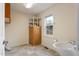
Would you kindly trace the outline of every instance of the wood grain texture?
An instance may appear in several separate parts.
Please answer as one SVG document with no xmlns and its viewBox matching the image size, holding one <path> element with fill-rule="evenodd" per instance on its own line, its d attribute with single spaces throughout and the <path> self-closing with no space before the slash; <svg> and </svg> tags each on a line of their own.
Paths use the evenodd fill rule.
<svg viewBox="0 0 79 59">
<path fill-rule="evenodd" d="M 34 27 L 29 27 L 29 43 L 34 46 L 36 45 L 40 45 L 41 43 L 41 31 L 39 30 L 41 30 L 39 26 L 32 26 Z"/>
<path fill-rule="evenodd" d="M 5 21 L 6 23 L 10 23 L 11 22 L 11 18 L 10 7 L 10 3 L 5 3 L 5 19 L 6 17 Z"/>
</svg>

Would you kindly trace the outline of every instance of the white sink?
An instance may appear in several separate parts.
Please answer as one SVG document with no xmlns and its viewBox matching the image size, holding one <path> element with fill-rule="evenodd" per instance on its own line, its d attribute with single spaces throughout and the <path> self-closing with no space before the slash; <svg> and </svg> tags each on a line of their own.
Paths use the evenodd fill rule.
<svg viewBox="0 0 79 59">
<path fill-rule="evenodd" d="M 76 47 L 77 46 L 70 44 L 69 44 L 62 42 L 64 43 L 60 42 L 57 42 L 53 44 L 54 49 L 58 52 L 61 54 L 59 55 L 68 56 L 73 56 L 77 55 L 76 52 L 75 46 Z"/>
</svg>

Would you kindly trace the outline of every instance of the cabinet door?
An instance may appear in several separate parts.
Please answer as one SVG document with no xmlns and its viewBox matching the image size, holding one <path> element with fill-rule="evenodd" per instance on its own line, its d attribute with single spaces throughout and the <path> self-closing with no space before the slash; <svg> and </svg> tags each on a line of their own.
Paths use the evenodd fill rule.
<svg viewBox="0 0 79 59">
<path fill-rule="evenodd" d="M 29 44 L 33 45 L 33 27 L 29 27 Z"/>
<path fill-rule="evenodd" d="M 11 19 L 10 21 L 10 3 L 5 3 L 5 21 L 6 23 L 10 23 Z"/>
<path fill-rule="evenodd" d="M 40 27 L 36 26 L 34 26 L 34 31 L 33 29 L 34 33 L 34 40 L 33 40 L 35 45 L 39 45 L 41 43 L 40 34 Z"/>
</svg>

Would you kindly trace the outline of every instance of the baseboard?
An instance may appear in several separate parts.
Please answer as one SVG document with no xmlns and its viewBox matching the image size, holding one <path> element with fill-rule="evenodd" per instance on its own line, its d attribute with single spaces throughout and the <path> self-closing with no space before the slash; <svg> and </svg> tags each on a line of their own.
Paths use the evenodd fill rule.
<svg viewBox="0 0 79 59">
<path fill-rule="evenodd" d="M 20 47 L 28 45 L 29 44 L 21 44 L 23 45 L 19 45 L 12 47 L 10 48 L 13 48 Z"/>
</svg>

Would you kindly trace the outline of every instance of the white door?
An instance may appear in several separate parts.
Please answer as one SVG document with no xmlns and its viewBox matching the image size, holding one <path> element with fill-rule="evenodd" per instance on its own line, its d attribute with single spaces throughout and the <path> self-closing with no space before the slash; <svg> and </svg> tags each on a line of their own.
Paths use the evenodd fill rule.
<svg viewBox="0 0 79 59">
<path fill-rule="evenodd" d="M 4 27 L 4 19 L 3 21 L 4 17 L 4 4 L 2 3 L 0 3 L 0 56 L 3 56 L 4 54 L 4 47 L 3 43 L 4 39 L 4 29 L 3 31 Z"/>
</svg>

